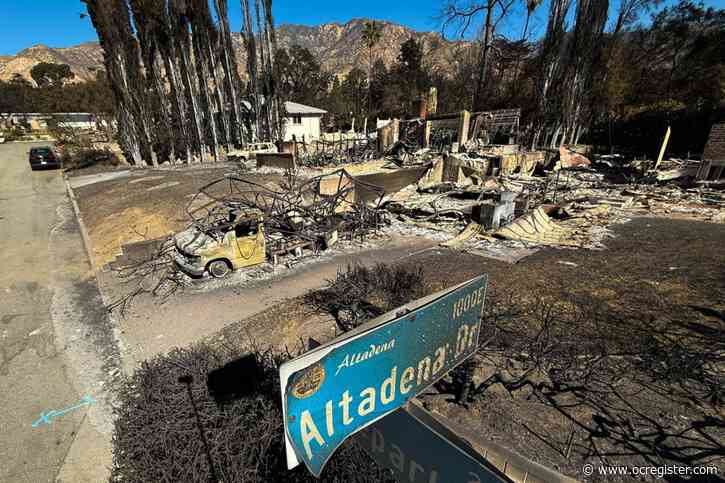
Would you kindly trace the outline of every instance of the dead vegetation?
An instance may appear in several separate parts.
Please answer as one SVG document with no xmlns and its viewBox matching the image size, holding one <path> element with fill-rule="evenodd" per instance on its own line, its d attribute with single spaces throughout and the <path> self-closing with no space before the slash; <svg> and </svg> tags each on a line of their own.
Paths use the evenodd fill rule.
<svg viewBox="0 0 725 483">
<path fill-rule="evenodd" d="M 331 315 L 342 332 L 348 331 L 373 318 L 422 296 L 425 290 L 425 286 L 421 270 L 377 264 L 372 267 L 357 265 L 350 265 L 338 271 L 336 278 L 330 281 L 330 286 L 322 290 L 311 292 L 305 298 L 306 303 L 317 310 Z"/>
<path fill-rule="evenodd" d="M 101 128 L 93 132 L 87 129 L 80 129 L 53 118 L 48 125 L 48 132 L 54 140 L 61 157 L 63 170 L 70 171 L 97 166 L 112 168 L 121 164 L 120 158 L 110 150 L 107 143 L 109 136 L 105 127 L 100 123 Z"/>
<path fill-rule="evenodd" d="M 126 292 L 108 305 L 107 310 L 116 311 L 123 317 L 135 298 L 144 294 L 159 298 L 160 303 L 164 301 L 186 285 L 187 279 L 174 263 L 175 248 L 173 238 L 169 237 L 158 242 L 152 242 L 157 249 L 150 251 L 150 255 L 128 260 L 113 268 L 120 283 L 127 288 Z"/>
<path fill-rule="evenodd" d="M 252 5 L 246 0 L 241 3 L 244 22 L 243 35 L 247 56 L 247 100 L 243 101 L 243 90 L 233 45 L 226 0 L 212 2 L 165 0 L 152 2 L 83 0 L 104 51 L 105 69 L 114 92 L 119 128 L 119 143 L 130 165 L 156 165 L 163 163 L 220 161 L 224 153 L 256 139 L 281 139 L 283 110 L 273 77 L 275 55 L 277 47 L 270 0 Z"/>
<path fill-rule="evenodd" d="M 609 226 L 643 214 L 678 216 L 723 222 L 722 168 L 690 160 L 648 161 L 575 150 L 599 117 L 597 79 L 608 77 L 602 68 L 613 59 L 605 48 L 608 2 L 551 0 L 545 34 L 537 48 L 526 44 L 526 26 L 519 47 L 535 61 L 532 69 L 522 72 L 519 58 L 513 78 L 530 75 L 533 94 L 524 126 L 519 125 L 522 110 L 483 111 L 496 55 L 496 8 L 505 16 L 512 3 L 490 1 L 460 9 L 459 2 L 449 2 L 444 17 L 465 29 L 480 11 L 485 17 L 471 111 L 436 116 L 433 92 L 420 96 L 420 115 L 381 129 L 377 138 L 353 133 L 338 140 L 294 143 L 293 165 L 305 168 L 337 168 L 382 157 L 389 163 L 375 175 L 397 182 L 405 169 L 420 169 L 423 174 L 399 190 L 368 182 L 344 169 L 302 179 L 290 171 L 275 187 L 232 173 L 203 186 L 188 206 L 189 226 L 220 244 L 234 227 L 238 211 L 254 211 L 264 218 L 265 257 L 276 264 L 276 256 L 309 249 L 315 254 L 342 234 L 353 240 L 378 230 L 392 217 L 411 230 L 445 232 L 447 247 L 500 257 L 514 263 L 542 247 L 602 250 Z M 564 460 L 691 465 L 722 463 L 725 456 L 723 410 L 725 403 L 725 322 L 720 305 L 697 305 L 687 312 L 658 294 L 640 286 L 650 281 L 627 281 L 634 295 L 613 303 L 576 291 L 561 290 L 561 297 L 494 295 L 487 307 L 478 353 L 423 398 L 428 402 L 447 399 L 472 413 L 494 399 L 528 402 L 545 418 L 554 413 L 571 428 L 564 439 L 522 426 L 558 451 Z M 106 70 L 116 93 L 122 148 L 132 165 L 223 160 L 226 153 L 254 139 L 282 140 L 284 115 L 274 77 L 276 46 L 271 0 L 253 5 L 242 0 L 244 46 L 247 50 L 248 102 L 244 101 L 227 18 L 228 3 L 165 1 L 156 2 L 84 0 L 105 52 Z M 250 358 L 228 347 L 201 346 L 144 363 L 122 394 L 115 437 L 114 481 L 308 481 L 305 472 L 285 473 L 276 372 L 280 357 L 258 352 Z M 307 294 L 305 304 L 332 317 L 342 333 L 431 291 L 421 268 L 378 266 L 347 266 L 325 289 Z M 173 238 L 164 238 L 148 257 L 128 261 L 115 270 L 130 291 L 110 306 L 122 313 L 138 295 L 169 297 L 186 284 L 174 261 L 177 248 Z M 381 480 L 382 474 L 353 445 L 338 454 L 324 475 L 331 481 Z M 67 162 L 79 168 L 111 156 L 83 148 Z M 619 35 L 625 19 L 638 17 L 622 8 L 614 36 Z M 217 370 L 236 370 L 236 382 L 229 382 Z M 690 320 L 692 311 L 708 315 L 706 324 Z M 513 144 L 515 140 L 542 151 L 532 151 Z M 509 137 L 507 145 L 492 144 L 499 137 Z M 664 99 L 669 99 L 674 63 Z M 529 16 L 541 2 L 527 4 Z M 248 376 L 239 387 L 238 373 Z M 683 2 L 680 9 L 697 10 Z M 187 260 L 203 258 L 195 252 Z"/>
<path fill-rule="evenodd" d="M 177 350 L 144 363 L 120 390 L 113 441 L 115 447 L 111 481 L 119 483 L 159 481 L 207 482 L 211 481 L 265 483 L 273 481 L 302 482 L 322 481 L 335 482 L 391 481 L 360 448 L 349 442 L 337 451 L 324 470 L 321 480 L 314 479 L 303 466 L 288 472 L 284 459 L 284 441 L 279 391 L 278 366 L 288 355 L 277 355 L 270 352 L 247 352 L 237 346 L 202 344 L 189 349 Z"/>
<path fill-rule="evenodd" d="M 662 315 L 673 308 L 665 299 L 651 300 L 646 312 L 623 306 L 616 309 L 589 297 L 573 296 L 556 302 L 540 300 L 526 306 L 510 298 L 494 299 L 487 310 L 481 336 L 481 348 L 475 357 L 453 374 L 452 383 L 439 384 L 441 391 L 454 393 L 463 405 L 481 406 L 494 398 L 516 399 L 539 403 L 568 420 L 571 428 L 571 437 L 561 450 L 567 460 L 573 455 L 585 461 L 591 458 L 604 462 L 638 461 L 642 464 L 660 465 L 669 464 L 702 465 L 722 462 L 724 451 L 725 423 L 722 418 L 724 377 L 725 335 L 721 319 L 710 326 L 698 326 L 677 314 L 670 318 Z M 692 408 L 687 416 L 674 416 L 687 407 Z M 551 440 L 551 435 L 537 434 L 541 438 Z"/>
<path fill-rule="evenodd" d="M 120 391 L 114 439 L 114 460 L 111 482 L 169 481 L 228 481 L 251 482 L 287 481 L 316 481 L 302 466 L 288 473 L 284 460 L 284 441 L 279 391 L 278 366 L 291 355 L 257 350 L 249 353 L 236 344 L 221 342 L 201 344 L 144 362 Z M 375 267 L 351 266 L 340 272 L 327 290 L 310 293 L 305 301 L 316 309 L 334 314 L 341 330 L 348 330 L 361 322 L 423 295 L 424 287 L 421 271 L 379 264 Z M 351 439 L 337 451 L 324 470 L 321 481 L 392 482 L 386 471 L 380 469 Z"/>
<path fill-rule="evenodd" d="M 505 428 L 512 441 L 522 438 L 528 448 L 540 441 L 558 455 L 558 459 L 526 455 L 545 465 L 564 464 L 565 472 L 577 476 L 583 462 L 615 464 L 721 464 L 724 453 L 723 396 L 725 340 L 722 309 L 718 306 L 705 307 L 690 293 L 676 295 L 662 277 L 646 278 L 624 271 L 608 283 L 598 278 L 585 287 L 578 278 L 545 277 L 550 289 L 527 294 L 525 285 L 509 294 L 504 286 L 489 294 L 478 354 L 421 398 L 426 405 L 441 409 L 488 435 L 488 416 L 502 410 L 515 422 Z M 266 418 L 279 424 L 278 394 L 237 400 L 232 388 L 231 404 L 246 408 L 240 414 L 234 409 L 217 410 L 216 392 L 209 389 L 208 374 L 239 357 L 237 350 L 224 346 L 211 352 L 182 351 L 146 364 L 127 391 L 134 404 L 121 412 L 119 431 L 129 431 L 116 440 L 134 451 L 118 456 L 117 481 L 142 481 L 141 474 L 201 480 L 209 469 L 186 384 L 177 379 L 191 373 L 193 397 L 208 440 L 211 450 L 213 464 L 226 463 L 225 454 L 242 454 L 264 479 L 254 480 L 238 460 L 225 467 L 253 479 L 237 479 L 228 472 L 223 481 L 307 481 L 305 472 L 263 473 L 282 463 L 274 438 L 259 436 L 266 454 L 237 442 L 255 438 L 258 433 L 234 432 L 247 427 L 247 412 L 261 419 L 260 427 L 279 432 Z M 323 290 L 306 295 L 304 304 L 336 318 L 339 330 L 347 330 L 382 313 L 453 282 L 447 278 L 452 272 L 432 258 L 373 268 L 347 267 Z M 363 455 L 349 447 L 338 454 L 328 471 L 352 481 L 379 481 L 380 476 L 369 473 Z M 192 459 L 193 473 L 164 473 L 141 451 L 139 433 L 153 446 L 143 445 L 150 454 Z M 660 247 L 660 269 L 669 274 L 667 265 L 678 249 Z M 621 247 L 608 260 L 618 266 L 629 259 Z M 690 278 L 691 283 L 721 284 L 705 273 Z M 449 262 L 465 271 L 486 269 L 459 260 Z M 175 445 L 193 438 L 193 455 Z M 545 275 L 534 270 L 522 276 L 536 279 Z M 232 365 L 235 375 L 255 372 Z M 170 465 L 173 471 L 182 471 L 182 463 Z M 227 428 L 234 433 L 234 443 L 227 439 Z M 693 307 L 682 306 L 684 300 L 692 299 Z M 357 467 L 359 479 L 347 471 Z M 170 407 L 158 412 L 158 402 Z M 341 481 L 326 475 L 326 481 Z"/>
<path fill-rule="evenodd" d="M 314 254 L 326 248 L 329 241 L 339 239 L 362 240 L 373 232 L 385 233 L 390 218 L 397 219 L 396 229 L 407 233 L 420 228 L 422 234 L 441 233 L 449 238 L 443 245 L 514 262 L 544 246 L 568 248 L 604 249 L 610 226 L 645 213 L 671 214 L 680 213 L 716 221 L 721 219 L 722 194 L 710 188 L 692 185 L 692 180 L 676 175 L 674 180 L 658 181 L 652 171 L 635 160 L 629 161 L 610 156 L 596 156 L 593 163 L 583 156 L 562 148 L 558 157 L 530 162 L 525 154 L 511 154 L 506 146 L 482 146 L 472 142 L 470 152 L 431 157 L 430 150 L 422 149 L 411 153 L 407 146 L 403 151 L 407 156 L 394 155 L 398 162 L 386 167 L 385 161 L 371 174 L 352 176 L 345 168 L 310 177 L 302 176 L 300 171 L 289 170 L 275 182 L 259 181 L 253 176 L 231 173 L 203 185 L 187 204 L 188 225 L 217 240 L 233 227 L 229 217 L 232 212 L 253 212 L 262 215 L 264 220 L 267 259 L 277 264 L 277 254 L 291 253 L 296 247 L 308 249 Z M 168 296 L 184 285 L 184 276 L 175 269 L 173 240 L 165 238 L 168 231 L 143 238 L 165 240 L 166 249 L 142 260 L 132 260 L 119 270 L 119 279 L 132 289 L 111 306 L 123 312 L 132 298 L 143 293 Z M 355 325 L 361 314 L 338 312 L 338 323 L 343 331 Z M 522 171 L 541 172 L 530 176 Z M 397 187 L 413 181 L 403 189 Z"/>
<path fill-rule="evenodd" d="M 115 167 L 121 164 L 119 159 L 113 152 L 106 148 L 84 148 L 76 149 L 65 147 L 63 151 L 63 164 L 64 170 L 73 170 L 87 168 L 95 166 L 111 167 Z"/>
</svg>

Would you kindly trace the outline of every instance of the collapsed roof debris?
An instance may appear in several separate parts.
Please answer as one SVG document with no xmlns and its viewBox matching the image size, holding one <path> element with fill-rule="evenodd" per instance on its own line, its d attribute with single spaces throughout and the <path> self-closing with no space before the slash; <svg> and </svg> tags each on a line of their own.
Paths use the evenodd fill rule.
<svg viewBox="0 0 725 483">
<path fill-rule="evenodd" d="M 671 159 L 659 165 L 667 169 L 659 169 L 655 175 L 657 181 L 669 181 L 683 179 L 692 179 L 697 173 L 701 164 L 696 161 L 688 160 L 684 161 L 679 159 Z"/>
<path fill-rule="evenodd" d="M 582 210 L 575 215 L 571 215 L 563 208 L 553 205 L 541 205 L 529 213 L 517 219 L 494 233 L 494 237 L 530 243 L 540 245 L 546 245 L 568 247 L 585 247 L 591 240 L 586 229 L 595 224 L 606 224 L 609 206 L 604 204 L 595 207 Z"/>
<path fill-rule="evenodd" d="M 724 199 L 720 191 L 692 184 L 700 162 L 689 160 L 670 159 L 662 163 L 658 171 L 650 170 L 654 162 L 638 160 L 626 161 L 624 157 L 616 155 L 593 156 L 584 146 L 560 147 L 558 159 L 550 159 L 546 153 L 523 152 L 510 145 L 485 145 L 479 139 L 467 141 L 465 152 L 439 155 L 430 162 L 430 169 L 416 184 L 403 190 L 397 200 L 385 204 L 384 208 L 403 223 L 423 232 L 447 233 L 449 237 L 443 245 L 514 262 L 542 247 L 604 249 L 604 240 L 611 235 L 607 227 L 627 220 L 634 215 L 681 216 L 706 221 L 723 222 Z"/>
<path fill-rule="evenodd" d="M 562 145 L 559 149 L 560 160 L 555 169 L 562 169 L 578 167 L 586 167 L 591 166 L 591 161 L 583 155 L 575 151 L 569 149 L 563 146 Z"/>
<path fill-rule="evenodd" d="M 517 126 L 516 110 L 508 112 L 477 113 L 472 120 L 470 116 L 441 115 L 398 123 L 398 134 L 386 132 L 397 127 L 392 121 L 383 128 L 386 139 L 386 159 L 392 162 L 390 166 L 382 166 L 375 176 L 361 176 L 373 185 L 382 186 L 394 178 L 394 169 L 422 167 L 427 169 L 406 186 L 387 186 L 379 206 L 399 222 L 397 229 L 407 226 L 424 234 L 448 234 L 447 246 L 466 249 L 484 242 L 514 249 L 548 246 L 598 249 L 609 234 L 606 227 L 638 215 L 680 215 L 708 221 L 723 221 L 722 211 L 723 199 L 720 192 L 691 184 L 700 164 L 696 161 L 675 159 L 665 160 L 656 171 L 652 170 L 653 162 L 646 160 L 629 160 L 619 155 L 594 155 L 589 146 L 561 146 L 556 157 L 545 151 L 527 151 L 514 144 L 494 145 L 489 142 L 501 133 L 514 137 Z M 451 144 L 442 152 L 421 145 L 421 139 L 435 135 L 436 129 L 429 133 L 431 123 L 453 129 L 466 125 L 472 132 L 470 138 L 450 132 L 446 137 Z M 458 147 L 453 139 L 466 140 Z"/>
<path fill-rule="evenodd" d="M 271 167 L 255 168 L 284 174 L 279 182 L 262 184 L 243 174 L 229 174 L 203 186 L 187 206 L 191 229 L 220 244 L 236 238 L 236 244 L 249 243 L 265 255 L 252 260 L 256 265 L 266 260 L 276 263 L 278 256 L 310 249 L 314 254 L 332 245 L 340 238 L 359 241 L 371 234 L 418 235 L 441 241 L 440 245 L 514 263 L 544 247 L 568 249 L 603 249 L 611 226 L 635 216 L 676 216 L 711 222 L 725 222 L 725 199 L 717 181 L 696 181 L 702 170 L 702 162 L 675 158 L 656 163 L 645 159 L 630 159 L 618 154 L 598 155 L 588 146 L 561 146 L 558 150 L 528 151 L 515 144 L 490 144 L 503 136 L 513 143 L 518 130 L 518 110 L 456 115 L 441 115 L 404 121 L 392 120 L 381 126 L 373 137 L 346 132 L 313 144 L 294 142 L 285 169 Z M 139 284 L 140 292 L 164 293 L 185 283 L 172 271 L 158 277 L 159 270 L 169 268 L 174 244 L 162 243 L 153 260 L 125 267 L 122 278 L 148 280 Z M 239 229 L 240 220 L 257 220 L 259 228 Z M 252 257 L 241 263 L 230 263 L 234 269 L 250 266 Z M 198 271 L 218 274 L 202 265 Z M 148 283 L 152 274 L 158 282 Z"/>
</svg>

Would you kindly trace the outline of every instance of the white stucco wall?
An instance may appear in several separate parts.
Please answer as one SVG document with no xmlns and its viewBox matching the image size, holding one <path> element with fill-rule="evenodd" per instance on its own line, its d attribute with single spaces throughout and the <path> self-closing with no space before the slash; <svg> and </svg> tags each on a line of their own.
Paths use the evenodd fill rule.
<svg viewBox="0 0 725 483">
<path fill-rule="evenodd" d="M 293 124 L 291 117 L 286 118 L 285 129 L 285 141 L 291 141 L 293 134 L 298 141 L 302 141 L 304 135 L 304 140 L 309 140 L 318 139 L 320 136 L 320 116 L 301 116 L 302 124 Z"/>
</svg>

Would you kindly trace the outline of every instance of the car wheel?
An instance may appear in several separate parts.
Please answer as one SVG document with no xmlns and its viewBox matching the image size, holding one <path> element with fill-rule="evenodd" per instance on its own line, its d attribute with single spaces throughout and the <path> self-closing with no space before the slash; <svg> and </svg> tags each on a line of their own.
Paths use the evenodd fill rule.
<svg viewBox="0 0 725 483">
<path fill-rule="evenodd" d="M 215 278 L 224 278 L 230 273 L 231 269 L 227 262 L 222 260 L 218 260 L 210 263 L 208 269 L 211 275 Z"/>
</svg>

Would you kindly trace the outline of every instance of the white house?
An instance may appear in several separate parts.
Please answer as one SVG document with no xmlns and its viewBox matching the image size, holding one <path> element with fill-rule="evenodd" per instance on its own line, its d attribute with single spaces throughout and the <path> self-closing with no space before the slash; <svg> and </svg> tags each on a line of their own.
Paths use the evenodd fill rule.
<svg viewBox="0 0 725 483">
<path fill-rule="evenodd" d="M 286 116 L 284 120 L 284 131 L 285 129 L 284 141 L 291 141 L 294 137 L 301 142 L 304 136 L 305 141 L 320 139 L 321 133 L 321 117 L 327 113 L 325 110 L 294 102 L 286 101 L 285 106 Z M 252 107 L 251 103 L 244 99 L 242 102 L 247 112 L 246 116 L 250 113 Z"/>
<path fill-rule="evenodd" d="M 284 141 L 291 141 L 295 137 L 298 141 L 319 139 L 321 131 L 320 125 L 322 116 L 328 112 L 327 111 L 317 108 L 293 102 L 285 102 L 286 117 L 285 120 L 285 134 Z"/>
</svg>

